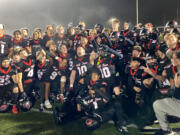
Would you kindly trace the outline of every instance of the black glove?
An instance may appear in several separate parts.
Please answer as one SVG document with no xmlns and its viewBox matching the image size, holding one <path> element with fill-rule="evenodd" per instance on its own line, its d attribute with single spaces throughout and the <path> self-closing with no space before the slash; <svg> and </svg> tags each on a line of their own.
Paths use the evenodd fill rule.
<svg viewBox="0 0 180 135">
<path fill-rule="evenodd" d="M 26 92 L 21 92 L 19 99 L 19 101 L 22 101 L 26 99 L 27 97 L 27 96 Z"/>
</svg>

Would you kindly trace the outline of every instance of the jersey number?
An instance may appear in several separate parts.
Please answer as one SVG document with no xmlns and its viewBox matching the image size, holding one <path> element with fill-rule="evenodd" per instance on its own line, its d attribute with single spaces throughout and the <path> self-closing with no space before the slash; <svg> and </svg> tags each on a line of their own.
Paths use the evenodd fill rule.
<svg viewBox="0 0 180 135">
<path fill-rule="evenodd" d="M 1 44 L 1 54 L 4 54 L 4 50 L 5 46 L 4 44 Z"/>
<path fill-rule="evenodd" d="M 87 67 L 85 65 L 77 68 L 79 72 L 79 75 L 81 75 L 85 73 L 86 71 L 87 73 Z"/>
<path fill-rule="evenodd" d="M 73 68 L 73 62 L 71 61 L 69 61 L 69 70 L 71 71 Z"/>
<path fill-rule="evenodd" d="M 170 86 L 170 83 L 168 79 L 166 79 L 163 83 L 164 86 Z"/>
<path fill-rule="evenodd" d="M 5 81 L 3 78 L 0 78 L 0 84 L 3 84 Z"/>
<path fill-rule="evenodd" d="M 43 72 L 39 71 L 38 73 L 38 77 L 40 81 L 42 78 Z"/>
<path fill-rule="evenodd" d="M 34 69 L 32 69 L 28 72 L 27 77 L 33 77 L 34 73 Z"/>
<path fill-rule="evenodd" d="M 58 74 L 56 74 L 58 73 L 54 71 L 54 73 L 53 71 L 50 77 L 51 80 L 54 80 Z"/>
<path fill-rule="evenodd" d="M 104 67 L 103 69 L 100 69 L 102 76 L 102 78 L 109 78 L 111 75 L 110 71 L 108 67 Z"/>
</svg>

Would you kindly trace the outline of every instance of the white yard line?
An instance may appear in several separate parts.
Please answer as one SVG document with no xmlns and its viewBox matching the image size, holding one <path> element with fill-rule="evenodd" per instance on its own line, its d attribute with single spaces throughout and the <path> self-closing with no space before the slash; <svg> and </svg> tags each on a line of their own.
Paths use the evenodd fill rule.
<svg viewBox="0 0 180 135">
<path fill-rule="evenodd" d="M 41 112 L 38 108 L 33 108 L 29 111 L 36 112 Z M 42 113 L 53 114 L 53 111 L 43 110 L 45 111 L 42 111 Z"/>
</svg>

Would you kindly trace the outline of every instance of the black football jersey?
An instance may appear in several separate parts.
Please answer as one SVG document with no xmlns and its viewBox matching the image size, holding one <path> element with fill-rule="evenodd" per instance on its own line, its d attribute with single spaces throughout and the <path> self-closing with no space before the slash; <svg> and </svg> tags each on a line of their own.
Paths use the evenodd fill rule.
<svg viewBox="0 0 180 135">
<path fill-rule="evenodd" d="M 164 82 L 158 81 L 158 87 L 160 91 L 160 93 L 164 95 L 164 94 L 168 94 L 168 91 L 171 87 L 170 81 L 168 77 L 163 81 Z M 171 66 L 171 62 L 166 56 L 164 59 L 160 59 L 158 62 L 159 67 L 163 70 L 168 70 L 166 69 L 171 70 L 170 72 L 173 73 L 171 71 L 174 70 L 174 72 L 176 72 L 174 67 L 173 69 L 172 67 Z"/>
<path fill-rule="evenodd" d="M 81 34 L 78 35 L 77 33 L 76 36 L 75 35 L 73 43 L 74 45 L 74 49 L 76 49 L 79 44 L 80 46 L 80 40 L 82 36 Z"/>
<path fill-rule="evenodd" d="M 93 51 L 95 51 L 93 44 L 87 44 L 85 47 L 86 53 L 89 54 Z"/>
<path fill-rule="evenodd" d="M 93 96 L 89 94 L 89 93 L 88 91 L 87 96 L 84 96 L 86 97 L 82 99 L 86 101 L 87 101 L 87 102 L 89 106 L 90 111 L 96 110 L 104 108 L 104 106 L 107 104 L 104 101 L 105 98 L 107 102 L 108 100 L 109 102 L 110 96 L 106 90 L 105 91 L 101 91 L 100 88 L 107 88 L 107 82 L 105 85 L 105 82 L 101 80 L 101 79 L 95 82 L 94 83 L 91 79 L 87 78 L 86 77 L 85 85 L 86 85 L 88 90 L 94 90 L 94 92 L 95 92 Z"/>
<path fill-rule="evenodd" d="M 5 57 L 7 57 L 9 52 L 9 50 L 12 46 L 11 36 L 7 35 L 4 34 L 1 38 L 0 36 L 0 58 Z"/>
<path fill-rule="evenodd" d="M 39 81 L 44 81 L 49 82 L 50 80 L 49 75 L 50 77 L 50 63 L 49 59 L 46 59 L 41 65 L 38 61 L 36 68 L 38 69 L 36 69 L 37 73 L 37 77 Z"/>
<path fill-rule="evenodd" d="M 127 39 L 133 42 L 135 40 L 131 38 L 133 37 L 133 35 L 132 31 L 128 30 L 124 30 L 120 32 L 119 41 L 123 47 L 123 51 L 124 57 L 126 57 L 131 54 L 133 46 L 133 45 L 130 44 L 126 39 Z"/>
<path fill-rule="evenodd" d="M 87 106 L 85 110 L 86 112 L 91 113 L 95 111 L 96 111 L 100 110 L 104 108 L 106 104 L 103 99 L 102 96 L 98 95 L 100 94 L 95 93 L 93 96 L 89 94 L 85 97 L 83 98 L 83 102 L 87 104 Z"/>
<path fill-rule="evenodd" d="M 43 47 L 47 49 L 48 50 L 48 48 L 46 47 L 46 43 L 50 40 L 53 40 L 54 37 L 50 37 L 47 35 L 46 34 L 43 38 L 42 43 L 43 41 Z"/>
<path fill-rule="evenodd" d="M 138 69 L 134 70 L 130 68 L 128 68 L 129 72 L 128 73 L 128 84 L 131 89 L 135 86 L 137 87 L 141 87 L 142 85 L 143 77 L 142 77 L 144 72 L 143 68 L 140 66 Z"/>
<path fill-rule="evenodd" d="M 16 68 L 12 66 L 7 67 L 9 68 L 4 68 L 0 66 L 0 86 L 3 86 L 8 85 L 13 83 L 12 78 L 11 79 L 12 75 L 14 75 L 18 72 L 16 72 Z"/>
<path fill-rule="evenodd" d="M 163 58 L 165 59 L 161 59 L 159 58 L 157 62 L 158 62 L 158 64 L 161 69 L 165 69 L 169 68 L 169 67 L 171 64 L 171 62 L 169 58 L 167 57 Z"/>
<path fill-rule="evenodd" d="M 106 88 L 108 84 L 106 84 L 108 83 L 101 79 L 97 80 L 99 81 L 93 82 L 90 77 L 86 77 L 85 81 L 85 85 L 86 85 L 88 90 L 93 90 L 97 89 L 98 90 L 103 87 L 105 87 Z"/>
<path fill-rule="evenodd" d="M 37 40 L 30 40 L 30 45 L 29 45 L 31 48 L 32 54 L 33 56 L 37 56 L 37 53 L 42 49 L 43 45 L 43 43 L 41 39 Z"/>
<path fill-rule="evenodd" d="M 150 70 L 155 74 L 160 75 L 162 74 L 163 70 L 159 65 L 153 65 L 149 66 Z M 152 77 L 152 76 L 145 72 L 143 74 L 143 79 L 153 78 Z"/>
<path fill-rule="evenodd" d="M 73 71 L 72 70 L 74 66 L 75 57 L 74 52 L 73 54 L 71 50 L 68 57 L 69 63 L 69 71 Z"/>
<path fill-rule="evenodd" d="M 13 39 L 12 40 L 12 46 L 15 51 L 17 48 L 24 48 L 28 47 L 28 43 L 26 39 L 21 38 L 19 41 L 17 41 Z"/>
<path fill-rule="evenodd" d="M 98 68 L 101 72 L 101 78 L 103 79 L 107 79 L 112 77 L 115 73 L 115 69 L 114 65 L 111 64 L 113 64 L 111 58 L 109 57 L 100 57 L 95 61 L 97 62 L 95 62 Z"/>
<path fill-rule="evenodd" d="M 125 37 L 130 38 L 128 39 L 132 39 L 133 35 L 133 32 L 130 30 L 123 30 L 123 32 L 122 30 L 120 34 L 124 36 Z"/>
<path fill-rule="evenodd" d="M 59 64 L 59 69 L 61 72 L 61 74 L 66 76 L 69 75 L 73 68 L 73 65 L 74 59 L 70 53 L 65 54 L 67 55 L 62 55 L 60 52 L 59 57 L 62 58 L 62 62 L 60 63 Z"/>
<path fill-rule="evenodd" d="M 86 72 L 92 67 L 89 62 L 89 56 L 87 55 L 81 58 L 77 58 L 74 62 L 74 65 L 73 70 L 77 71 L 76 72 L 76 79 L 78 80 L 85 77 L 86 76 Z"/>
<path fill-rule="evenodd" d="M 114 55 L 114 59 L 116 60 L 116 63 L 122 62 L 124 60 L 123 49 L 123 45 L 119 42 L 118 42 L 114 41 L 116 42 L 112 41 L 111 40 L 112 44 L 111 48 L 117 52 L 118 52 L 119 55 L 121 55 L 121 57 Z"/>
<path fill-rule="evenodd" d="M 177 67 L 176 67 L 172 65 L 170 66 L 168 67 L 170 68 L 166 68 L 166 72 L 167 76 L 168 79 L 172 78 L 173 79 L 174 78 L 176 73 L 178 72 Z"/>
<path fill-rule="evenodd" d="M 22 60 L 19 62 L 15 64 L 15 65 L 18 70 L 18 72 L 22 72 L 23 76 L 22 80 L 24 81 L 22 82 L 26 82 L 28 80 L 34 79 L 35 75 L 35 61 L 32 56 L 29 56 L 26 60 Z"/>
<path fill-rule="evenodd" d="M 49 80 L 50 79 L 52 81 L 59 79 L 61 75 L 61 71 L 59 69 L 59 62 L 56 60 L 53 61 L 53 66 L 52 64 L 49 70 L 50 72 Z"/>
<path fill-rule="evenodd" d="M 175 75 L 178 71 L 177 72 L 177 68 L 172 65 L 168 65 L 170 66 L 166 66 L 166 68 L 165 68 L 167 76 L 163 82 L 158 81 L 158 87 L 160 91 L 161 94 L 164 95 L 168 94 L 168 92 L 171 88 L 170 78 L 173 79 Z"/>
<path fill-rule="evenodd" d="M 168 94 L 168 90 L 169 91 L 171 87 L 170 81 L 167 77 L 163 82 L 159 81 L 158 82 L 158 87 L 160 91 L 160 93 L 164 95 L 164 94 Z"/>
<path fill-rule="evenodd" d="M 155 50 L 158 45 L 159 44 L 157 40 L 149 39 L 146 40 L 140 43 L 144 52 L 153 54 Z"/>
<path fill-rule="evenodd" d="M 54 41 L 57 47 L 57 50 L 60 50 L 61 46 L 63 43 L 67 43 L 67 39 L 65 34 L 61 39 L 58 35 L 57 33 L 53 38 Z"/>
</svg>

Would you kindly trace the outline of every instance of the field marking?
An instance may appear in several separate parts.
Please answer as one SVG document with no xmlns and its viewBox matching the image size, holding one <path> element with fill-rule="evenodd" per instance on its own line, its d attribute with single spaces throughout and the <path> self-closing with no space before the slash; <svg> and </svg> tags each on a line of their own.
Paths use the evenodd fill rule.
<svg viewBox="0 0 180 135">
<path fill-rule="evenodd" d="M 29 111 L 34 112 L 40 112 L 48 114 L 53 114 L 53 111 L 49 111 L 47 110 L 41 111 L 37 108 L 33 108 Z"/>
</svg>

